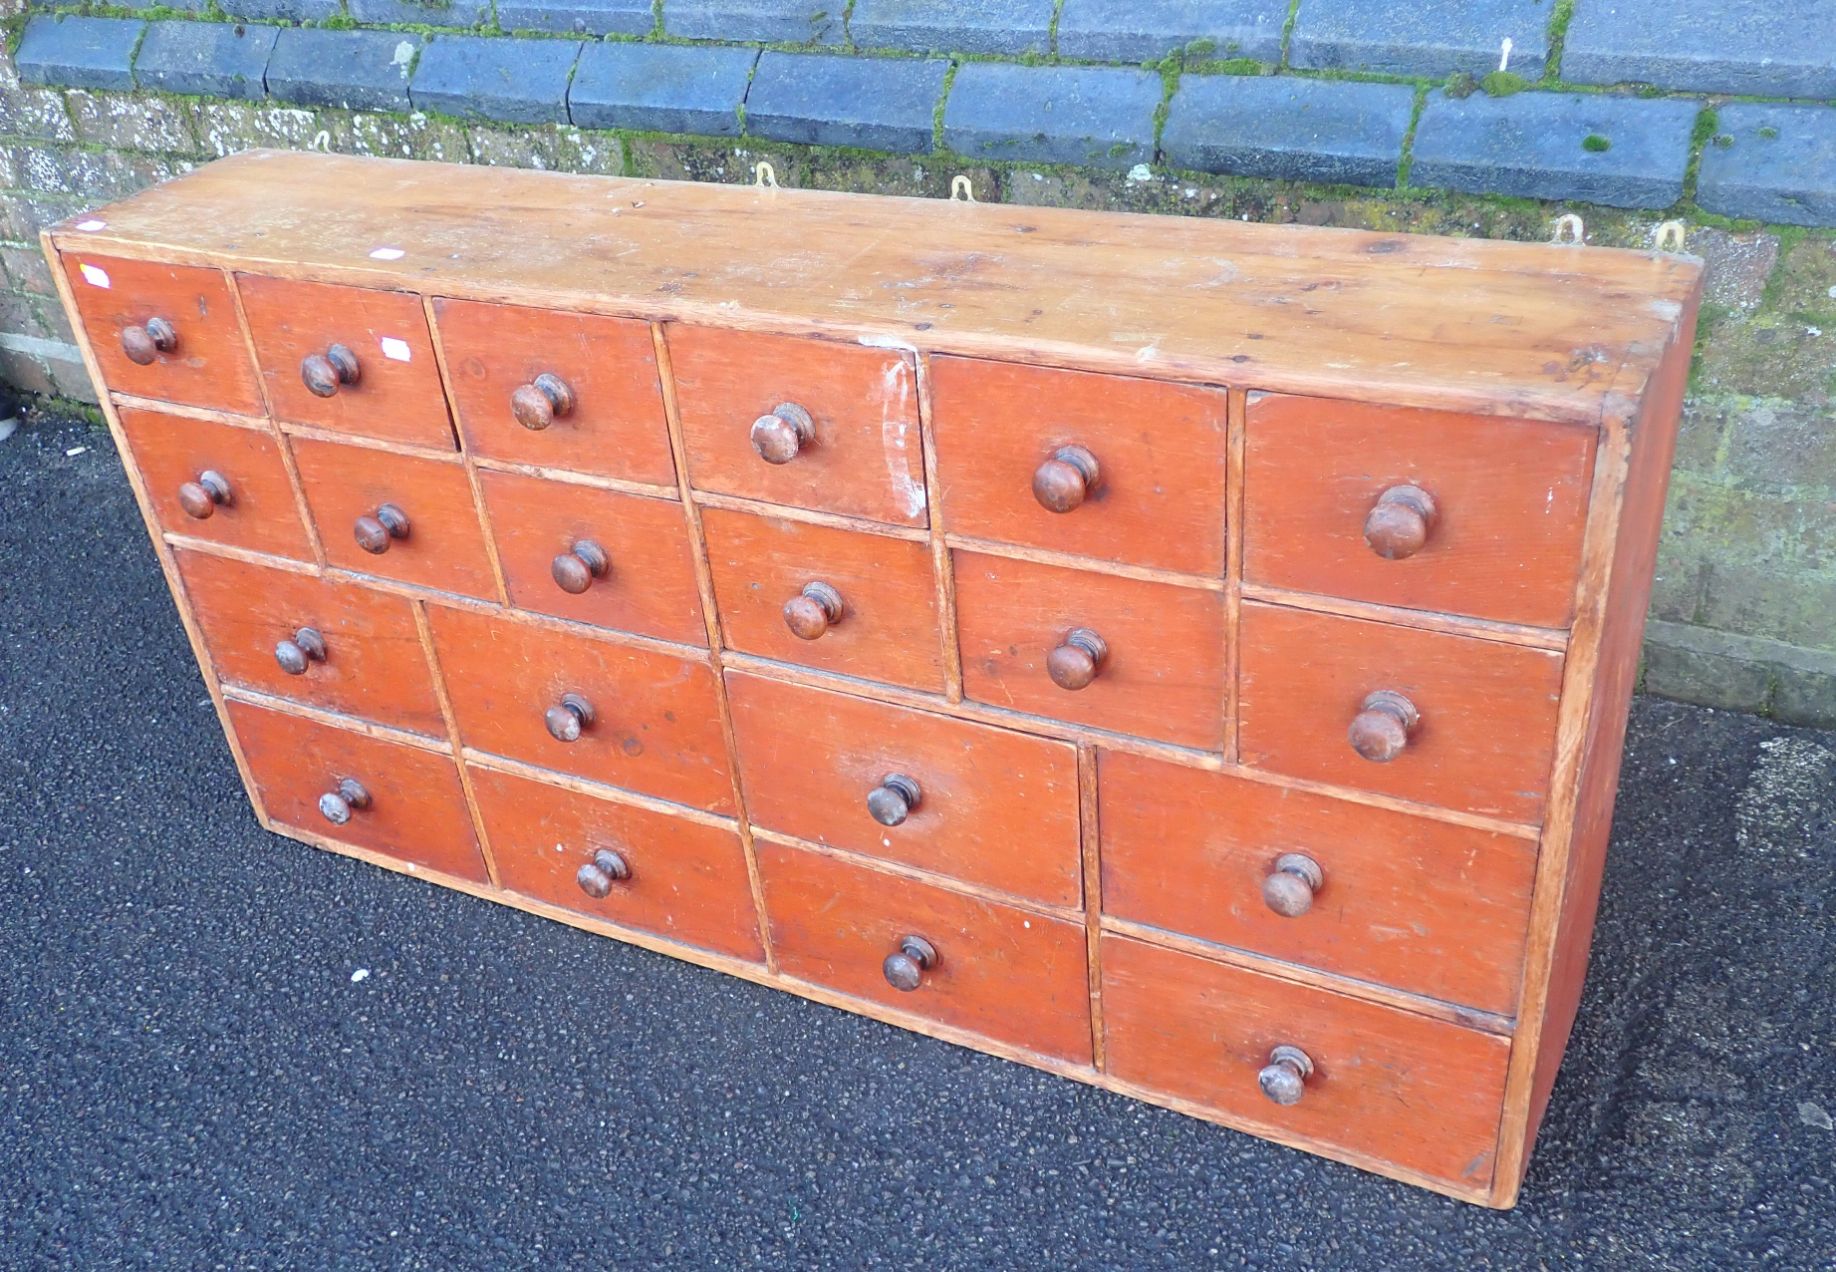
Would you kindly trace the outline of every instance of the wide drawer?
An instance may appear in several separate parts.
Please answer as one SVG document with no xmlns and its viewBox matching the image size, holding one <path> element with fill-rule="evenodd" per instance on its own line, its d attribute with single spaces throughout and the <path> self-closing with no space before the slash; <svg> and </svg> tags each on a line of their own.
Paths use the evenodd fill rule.
<svg viewBox="0 0 1836 1272">
<path fill-rule="evenodd" d="M 297 501 L 276 438 L 266 427 L 239 427 L 153 411 L 123 408 L 118 413 L 131 455 L 143 478 L 159 525 L 166 531 L 259 552 L 310 561 L 312 554 Z"/>
<path fill-rule="evenodd" d="M 1068 744 L 733 671 L 727 679 L 749 819 L 763 829 L 935 872 L 1035 901 L 1072 907 L 1082 902 L 1076 751 Z"/>
<path fill-rule="evenodd" d="M 758 852 L 774 951 L 785 974 L 1048 1056 L 1088 1064 L 1092 1057 L 1084 926 L 869 869 L 807 850 L 760 843 Z M 908 937 L 924 942 L 935 957 L 923 968 Z M 895 989 L 890 978 L 909 977 L 910 990 Z"/>
<path fill-rule="evenodd" d="M 218 676 L 226 683 L 427 735 L 445 736 L 446 729 L 411 603 L 400 597 L 345 583 L 181 549 L 174 554 L 184 587 Z"/>
<path fill-rule="evenodd" d="M 1248 582 L 1383 604 L 1549 627 L 1565 627 L 1572 619 L 1595 447 L 1593 430 L 1524 421 L 1254 393 L 1247 409 L 1245 478 L 1244 573 Z"/>
<path fill-rule="evenodd" d="M 733 793 L 712 670 L 707 663 L 522 621 L 502 612 L 485 613 L 431 604 L 428 609 L 436 650 L 462 742 L 469 747 L 722 814 L 733 814 Z"/>
<path fill-rule="evenodd" d="M 1540 821 L 1551 771 L 1563 659 L 1560 652 L 1247 602 L 1242 605 L 1240 628 L 1239 744 L 1241 761 L 1269 771 L 1520 822 Z"/>
<path fill-rule="evenodd" d="M 731 956 L 757 961 L 763 957 L 757 916 L 742 848 L 736 832 L 567 790 L 471 764 L 469 772 L 482 823 L 503 887 L 589 916 Z"/>
<path fill-rule="evenodd" d="M 1120 1081 L 1211 1109 L 1232 1121 L 1307 1145 L 1344 1151 L 1464 1188 L 1483 1188 L 1493 1173 L 1510 1043 L 1509 1039 L 1316 989 L 1105 933 L 1101 943 L 1105 1049 L 1108 1073 Z M 1278 1063 L 1276 1047 L 1298 1049 L 1312 1069 L 1303 1081 L 1297 1080 L 1304 1065 Z"/>
<path fill-rule="evenodd" d="M 1103 908 L 1108 915 L 1474 1008 L 1509 1015 L 1517 1008 L 1536 853 L 1534 842 L 1141 757 L 1104 751 L 1098 759 Z"/>
<path fill-rule="evenodd" d="M 230 720 L 270 818 L 279 824 L 307 831 L 407 862 L 479 882 L 487 879 L 456 767 L 447 755 L 232 700 L 228 705 Z"/>
</svg>

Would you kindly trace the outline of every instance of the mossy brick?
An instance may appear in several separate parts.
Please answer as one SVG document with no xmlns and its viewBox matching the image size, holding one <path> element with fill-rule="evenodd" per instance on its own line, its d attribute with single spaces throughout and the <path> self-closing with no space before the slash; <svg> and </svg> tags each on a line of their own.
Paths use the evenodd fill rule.
<svg viewBox="0 0 1836 1272">
<path fill-rule="evenodd" d="M 1836 577 L 1792 569 L 1764 568 L 1742 561 L 1711 559 L 1705 562 L 1702 601 L 1697 620 L 1715 628 L 1828 652 L 1836 649 L 1836 625 L 1830 618 L 1836 611 Z"/>
<path fill-rule="evenodd" d="M 48 297 L 56 295 L 46 260 L 36 246 L 0 246 L 0 270 L 4 275 L 11 290 L 29 295 Z"/>
<path fill-rule="evenodd" d="M 848 31 L 857 47 L 895 49 L 918 52 L 948 52 L 1001 55 L 1045 54 L 1049 49 L 1054 0 L 856 0 L 848 21 Z"/>
<path fill-rule="evenodd" d="M 1320 80 L 1286 77 L 1184 75 L 1179 82 L 1161 138 L 1165 161 L 1175 167 L 1266 178 L 1380 186 L 1394 185 L 1416 93 L 1409 85 Z"/>
<path fill-rule="evenodd" d="M 1763 569 L 1793 569 L 1836 576 L 1836 502 L 1825 492 L 1777 491 L 1681 476 L 1671 483 L 1662 538 L 1728 561 L 1736 560 Z"/>
<path fill-rule="evenodd" d="M 1680 100 L 1529 91 L 1499 98 L 1480 93 L 1458 99 L 1439 89 L 1430 95 L 1416 132 L 1410 181 L 1412 185 L 1552 200 L 1578 200 L 1618 207 L 1667 208 L 1681 198 L 1698 103 Z M 1608 146 L 1588 145 L 1588 138 L 1602 138 Z"/>
<path fill-rule="evenodd" d="M 196 127 L 202 153 L 210 157 L 221 157 L 248 149 L 264 147 L 303 148 L 312 143 L 322 128 L 318 112 L 293 107 L 229 102 L 202 101 L 197 104 Z M 269 84 L 272 92 L 272 62 Z"/>
<path fill-rule="evenodd" d="M 513 123 L 567 122 L 567 85 L 582 47 L 581 43 L 560 40 L 450 36 L 433 36 L 422 52 L 410 83 L 410 97 L 415 109 L 436 111 L 457 118 L 494 120 Z"/>
<path fill-rule="evenodd" d="M 1057 52 L 1064 57 L 1095 61 L 1141 63 L 1181 54 L 1195 61 L 1245 58 L 1270 63 L 1280 62 L 1283 31 L 1289 11 L 1289 0 L 1137 0 L 1123 5 L 1110 0 L 1065 0 L 1057 23 Z"/>
<path fill-rule="evenodd" d="M 355 155 L 421 159 L 448 162 L 468 162 L 472 153 L 464 125 L 418 112 L 406 115 L 326 110 L 314 115 L 314 138 L 321 131 L 327 135 L 325 145 L 332 151 Z"/>
<path fill-rule="evenodd" d="M 121 197 L 185 172 L 192 166 L 185 160 L 120 151 L 96 150 L 64 146 L 24 144 L 8 148 L 6 159 L 14 170 L 13 183 L 26 189 L 86 198 L 92 201 Z"/>
<path fill-rule="evenodd" d="M 843 44 L 847 38 L 843 20 L 848 0 L 667 0 L 663 7 L 663 27 L 666 34 L 691 39 L 828 44 Z"/>
<path fill-rule="evenodd" d="M 93 92 L 72 89 L 65 92 L 68 112 L 78 137 L 83 141 L 116 149 L 191 153 L 198 148 L 192 123 L 196 105 L 187 100 L 136 93 Z"/>
<path fill-rule="evenodd" d="M 341 0 L 217 0 L 218 7 L 231 17 L 258 21 L 295 22 L 321 22 L 341 16 L 343 12 Z"/>
<path fill-rule="evenodd" d="M 588 45 L 583 51 L 569 89 L 569 111 L 575 126 L 714 136 L 736 136 L 739 131 L 738 109 L 744 98 L 759 52 L 753 48 L 611 42 Z"/>
<path fill-rule="evenodd" d="M 1836 98 L 1836 6 L 1816 0 L 1811 3 L 1754 3 L 1750 0 L 1697 0 L 1672 12 L 1655 10 L 1649 0 L 1582 0 L 1566 30 L 1561 70 L 1564 81 L 1591 84 L 1643 83 L 1667 89 L 1778 97 Z"/>
<path fill-rule="evenodd" d="M 409 111 L 409 73 L 423 44 L 420 35 L 398 32 L 300 28 L 282 29 L 269 62 L 266 79 L 269 95 L 281 101 L 303 105 L 366 110 Z"/>
<path fill-rule="evenodd" d="M 280 28 L 266 25 L 185 21 L 152 22 L 136 56 L 135 77 L 142 87 L 183 94 L 206 95 L 230 99 L 259 100 L 265 96 L 264 74 Z"/>
<path fill-rule="evenodd" d="M 14 59 L 21 79 L 26 83 L 89 88 L 133 89 L 132 56 L 147 26 L 144 21 L 124 19 L 40 15 L 29 19 Z"/>
<path fill-rule="evenodd" d="M 1370 0 L 1302 0 L 1292 32 L 1289 51 L 1290 65 L 1303 68 L 1443 77 L 1459 70 L 1479 76 L 1499 70 L 1504 40 L 1512 41 L 1508 70 L 1533 81 L 1542 75 L 1548 55 L 1547 29 L 1552 9 L 1548 0 L 1413 0 L 1409 3 L 1374 3 Z"/>
<path fill-rule="evenodd" d="M 1724 410 L 1728 417 L 1725 468 L 1728 479 L 1741 487 L 1760 490 L 1796 489 L 1824 492 L 1829 498 L 1828 517 L 1836 526 L 1836 413 L 1812 408 L 1796 400 L 1774 397 L 1740 398 Z M 1832 614 L 1832 626 L 1836 629 L 1836 614 Z"/>
<path fill-rule="evenodd" d="M 1780 665 L 1773 668 L 1773 694 L 1771 712 L 1775 719 L 1788 723 L 1819 728 L 1836 728 L 1836 666 L 1824 669 L 1786 665 Z"/>
<path fill-rule="evenodd" d="M 0 240 L 35 244 L 41 230 L 84 209 L 88 201 L 34 192 L 0 190 Z"/>
<path fill-rule="evenodd" d="M 1788 314 L 1822 315 L 1830 317 L 1836 326 L 1836 238 L 1805 235 L 1783 245 L 1779 262 L 1768 289 L 1769 303 L 1779 311 Z"/>
<path fill-rule="evenodd" d="M 932 149 L 936 109 L 949 65 L 948 60 L 872 58 L 767 51 L 761 57 L 746 100 L 746 133 L 792 143 L 845 146 L 899 153 L 927 152 Z"/>
<path fill-rule="evenodd" d="M 498 26 L 506 31 L 528 30 L 567 34 L 644 36 L 652 31 L 655 19 L 652 0 L 498 0 L 495 11 Z"/>
<path fill-rule="evenodd" d="M 491 0 L 345 0 L 349 16 L 362 25 L 400 24 L 469 28 L 487 24 L 491 16 Z"/>
<path fill-rule="evenodd" d="M 1781 239 L 1776 233 L 1765 231 L 1733 232 L 1714 227 L 1695 227 L 1687 234 L 1687 251 L 1704 259 L 1704 304 L 1749 312 L 1759 307 L 1764 300 L 1768 285 L 1780 257 Z"/>
<path fill-rule="evenodd" d="M 1723 654 L 1666 644 L 1651 636 L 1646 640 L 1644 686 L 1645 692 L 1679 701 L 1734 711 L 1757 712 L 1767 708 L 1772 681 L 1768 668 Z"/>
<path fill-rule="evenodd" d="M 1727 318 L 1715 323 L 1698 356 L 1693 378 L 1700 390 L 1790 398 L 1812 409 L 1828 409 L 1832 399 L 1832 378 L 1836 376 L 1836 325 L 1826 325 L 1822 319 L 1780 314 L 1763 309 L 1751 317 Z"/>
<path fill-rule="evenodd" d="M 944 143 L 950 150 L 972 158 L 1024 162 L 1079 164 L 1126 169 L 1154 158 L 1155 117 L 1165 88 L 1158 73 L 1123 68 L 1026 65 L 976 61 L 963 64 L 958 70 L 944 112 Z"/>
<path fill-rule="evenodd" d="M 1696 198 L 1703 208 L 1721 215 L 1801 226 L 1836 226 L 1836 109 L 1828 106 L 1734 103 L 1718 111 L 1719 133 L 1703 151 Z"/>
<path fill-rule="evenodd" d="M 67 141 L 74 139 L 75 135 L 60 93 L 51 89 L 26 86 L 20 83 L 15 68 L 0 54 L 0 135 Z"/>
<path fill-rule="evenodd" d="M 1680 418 L 1673 468 L 1707 476 L 1720 470 L 1722 442 L 1730 421 L 1740 417 L 1745 399 L 1719 396 L 1711 397 L 1694 396 L 1685 400 Z"/>
</svg>

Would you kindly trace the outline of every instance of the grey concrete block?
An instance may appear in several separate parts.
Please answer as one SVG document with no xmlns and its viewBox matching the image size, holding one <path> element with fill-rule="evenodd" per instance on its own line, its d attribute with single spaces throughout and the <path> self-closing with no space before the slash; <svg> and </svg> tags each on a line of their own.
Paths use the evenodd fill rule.
<svg viewBox="0 0 1836 1272">
<path fill-rule="evenodd" d="M 1736 711 L 1755 712 L 1766 709 L 1771 691 L 1771 678 L 1766 666 L 1747 663 L 1720 653 L 1664 644 L 1654 636 L 1645 646 L 1644 691 L 1675 700 Z"/>
<path fill-rule="evenodd" d="M 1161 140 L 1166 162 L 1177 167 L 1269 178 L 1383 186 L 1394 186 L 1404 138 L 1413 112 L 1415 89 L 1406 85 L 1313 80 L 1291 77 L 1185 75 L 1180 81 Z"/>
<path fill-rule="evenodd" d="M 591 44 L 583 50 L 568 93 L 571 119 L 576 126 L 732 137 L 739 132 L 738 111 L 759 52 L 749 48 L 622 43 Z"/>
<path fill-rule="evenodd" d="M 567 86 L 582 45 L 574 41 L 436 35 L 421 53 L 409 88 L 413 108 L 463 118 L 522 123 L 567 122 Z"/>
<path fill-rule="evenodd" d="M 1836 107 L 1736 103 L 1718 111 L 1719 132 L 1704 148 L 1696 199 L 1702 207 L 1723 215 L 1805 226 L 1836 226 Z"/>
<path fill-rule="evenodd" d="M 1673 89 L 1773 96 L 1836 98 L 1836 4 L 1756 4 L 1748 0 L 1697 0 L 1667 21 L 1648 4 L 1619 0 L 1588 0 L 1579 5 L 1567 30 L 1561 72 L 1566 81 L 1601 84 L 1637 82 Z"/>
<path fill-rule="evenodd" d="M 135 61 L 135 75 L 140 86 L 172 92 L 257 101 L 265 96 L 265 71 L 280 28 L 272 26 L 186 21 L 164 21 L 151 24 Z"/>
<path fill-rule="evenodd" d="M 89 88 L 133 88 L 134 84 L 131 66 L 133 54 L 148 24 L 138 20 L 77 17 L 34 16 L 27 24 L 14 61 L 23 82 Z"/>
<path fill-rule="evenodd" d="M 1383 4 L 1365 0 L 1303 0 L 1292 33 L 1289 54 L 1290 65 L 1314 69 L 1338 69 L 1442 77 L 1459 70 L 1481 75 L 1499 69 L 1503 40 L 1512 40 L 1509 70 L 1532 80 L 1541 76 L 1548 56 L 1547 28 L 1553 7 L 1545 0 L 1413 0 L 1406 4 Z"/>
<path fill-rule="evenodd" d="M 843 44 L 847 38 L 843 20 L 848 0 L 667 0 L 662 13 L 665 33 L 686 38 L 743 41 Z"/>
<path fill-rule="evenodd" d="M 850 146 L 902 153 L 923 153 L 932 150 L 935 113 L 949 63 L 942 59 L 919 60 L 766 52 L 762 55 L 747 98 L 746 127 L 748 134 L 795 143 Z"/>
<path fill-rule="evenodd" d="M 416 34 L 381 31 L 286 28 L 281 31 L 269 61 L 266 79 L 269 95 L 279 100 L 297 104 L 365 110 L 408 111 L 411 107 L 408 88 L 409 74 L 423 42 Z"/>
<path fill-rule="evenodd" d="M 1160 75 L 1140 70 L 1102 67 L 1033 66 L 973 61 L 959 68 L 944 114 L 944 142 L 948 148 L 962 155 L 985 159 L 1092 165 L 1125 169 L 1153 159 L 1154 117 L 1164 91 Z"/>
<path fill-rule="evenodd" d="M 1459 100 L 1437 91 L 1429 99 L 1415 137 L 1411 185 L 1555 200 L 1578 200 L 1622 207 L 1665 208 L 1680 199 L 1697 102 L 1581 94 L 1528 92 L 1497 98 L 1480 93 Z"/>
<path fill-rule="evenodd" d="M 1048 52 L 1054 0 L 856 0 L 847 28 L 857 47 L 898 49 L 922 52 L 951 52 L 1011 55 Z"/>
<path fill-rule="evenodd" d="M 233 17 L 261 21 L 298 22 L 308 21 L 321 22 L 340 15 L 342 11 L 340 0 L 218 0 L 219 5 L 226 14 Z"/>
<path fill-rule="evenodd" d="M 649 34 L 654 28 L 654 11 L 650 0 L 499 0 L 496 6 L 497 24 L 506 31 L 531 30 L 548 32 L 596 35 L 614 34 L 640 36 Z"/>
<path fill-rule="evenodd" d="M 365 25 L 402 24 L 468 28 L 483 25 L 489 21 L 491 14 L 490 0 L 346 0 L 350 17 Z"/>
<path fill-rule="evenodd" d="M 1778 664 L 1774 670 L 1774 690 L 1770 713 L 1777 719 L 1787 723 L 1822 728 L 1836 728 L 1836 670 L 1830 670 Z"/>
<path fill-rule="evenodd" d="M 1057 26 L 1057 51 L 1061 56 L 1088 60 L 1139 63 L 1187 49 L 1193 58 L 1214 59 L 1248 58 L 1270 63 L 1280 62 L 1282 35 L 1289 9 L 1288 0 L 1137 0 L 1123 5 L 1111 0 L 1065 0 Z"/>
</svg>

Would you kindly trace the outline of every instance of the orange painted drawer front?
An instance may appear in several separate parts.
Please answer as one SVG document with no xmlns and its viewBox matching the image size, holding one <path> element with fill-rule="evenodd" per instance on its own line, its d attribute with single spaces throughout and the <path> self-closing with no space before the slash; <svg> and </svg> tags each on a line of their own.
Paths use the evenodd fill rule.
<svg viewBox="0 0 1836 1272">
<path fill-rule="evenodd" d="M 145 482 L 159 523 L 168 532 L 249 550 L 307 560 L 313 556 L 293 489 L 276 438 L 265 428 L 244 428 L 145 410 L 123 409 L 118 413 L 131 450 Z"/>
<path fill-rule="evenodd" d="M 733 814 L 733 795 L 711 669 L 705 663 L 580 634 L 543 627 L 498 614 L 429 605 L 435 647 L 463 744 L 469 747 L 714 812 Z M 565 720 L 569 695 L 584 701 L 592 716 L 565 742 L 550 732 L 549 719 Z"/>
<path fill-rule="evenodd" d="M 835 342 L 672 324 L 667 336 L 692 484 L 700 490 L 914 526 L 928 524 L 915 372 L 909 354 Z M 807 413 L 810 434 L 783 463 L 767 462 L 754 446 L 754 424 L 787 403 Z M 772 428 L 782 437 L 783 421 Z"/>
<path fill-rule="evenodd" d="M 468 477 L 458 461 L 389 452 L 307 438 L 290 438 L 307 501 L 329 564 L 342 569 L 379 576 L 399 582 L 488 599 L 497 597 L 497 585 Z M 398 536 L 387 529 L 394 515 L 386 509 L 398 510 L 406 532 Z"/>
<path fill-rule="evenodd" d="M 1058 1059 L 1089 1062 L 1092 1053 L 1083 926 L 869 869 L 803 849 L 760 844 L 758 851 L 773 944 L 785 974 Z M 930 944 L 936 958 L 911 991 L 896 990 L 889 982 L 885 962 L 913 935 Z"/>
<path fill-rule="evenodd" d="M 727 677 L 749 818 L 759 828 L 937 873 L 1031 900 L 1068 907 L 1082 902 L 1076 750 L 1063 743 L 733 671 Z"/>
<path fill-rule="evenodd" d="M 277 823 L 335 839 L 398 860 L 482 883 L 486 876 L 455 764 L 445 755 L 241 702 L 230 702 L 227 711 L 269 816 Z M 336 796 L 343 804 L 330 803 L 325 797 Z M 345 785 L 354 781 L 361 792 Z"/>
<path fill-rule="evenodd" d="M 444 736 L 447 731 L 410 601 L 366 588 L 193 551 L 179 551 L 176 558 L 185 589 L 219 675 L 226 683 L 422 734 Z"/>
<path fill-rule="evenodd" d="M 1045 549 L 1217 577 L 1224 575 L 1227 395 L 1222 391 L 1062 370 L 955 358 L 937 358 L 931 367 L 942 511 L 949 532 Z"/>
<path fill-rule="evenodd" d="M 1452 1185 L 1483 1189 L 1492 1180 L 1510 1040 L 1107 934 L 1102 940 L 1105 1048 L 1111 1074 L 1123 1082 L 1203 1106 L 1282 1138 L 1297 1138 L 1349 1154 L 1382 1160 L 1395 1167 Z M 1277 1046 L 1297 1047 L 1312 1063 L 1297 1103 L 1285 1106 L 1270 1101 L 1259 1079 Z"/>
<path fill-rule="evenodd" d="M 1514 1012 L 1519 992 L 1535 862 L 1534 842 L 1131 755 L 1104 753 L 1098 763 L 1104 910 L 1107 915 L 1505 1016 Z"/>
<path fill-rule="evenodd" d="M 1206 750 L 1220 749 L 1223 736 L 1225 621 L 1223 593 L 958 551 L 953 554 L 965 694 L 978 702 Z M 1095 632 L 1105 651 L 1093 677 L 1080 689 L 1063 688 L 1050 676 L 1049 659 L 1077 631 Z"/>
<path fill-rule="evenodd" d="M 480 471 L 479 481 L 511 602 L 518 608 L 682 643 L 705 646 L 707 638 L 684 510 L 679 502 L 557 482 L 507 472 Z"/>
<path fill-rule="evenodd" d="M 1526 823 L 1540 820 L 1551 770 L 1563 658 L 1552 651 L 1246 602 L 1241 618 L 1240 744 L 1243 763 L 1278 773 Z M 1396 758 L 1377 763 L 1354 750 L 1347 734 L 1374 693 L 1401 694 L 1418 713 L 1418 721 Z"/>
<path fill-rule="evenodd" d="M 1248 405 L 1246 440 L 1245 578 L 1251 582 L 1372 602 L 1545 627 L 1565 627 L 1572 619 L 1595 447 L 1593 433 L 1574 427 L 1254 393 Z M 1405 486 L 1427 494 L 1429 517 L 1417 506 L 1387 525 L 1394 501 L 1380 509 L 1386 493 Z"/>
<path fill-rule="evenodd" d="M 934 691 L 942 690 L 943 676 L 932 560 L 928 544 L 711 508 L 703 516 L 713 583 L 726 646 L 743 652 L 863 678 Z M 838 618 L 823 610 L 811 587 L 830 589 L 839 603 Z"/>
<path fill-rule="evenodd" d="M 240 275 L 237 280 L 272 412 L 281 423 L 310 425 L 368 437 L 449 450 L 455 445 L 440 377 L 420 298 L 412 294 Z"/>
<path fill-rule="evenodd" d="M 442 299 L 434 307 L 460 429 L 474 455 L 670 487 L 677 482 L 667 434 L 656 355 L 649 325 L 641 321 Z"/>
<path fill-rule="evenodd" d="M 105 382 L 99 389 L 247 415 L 260 415 L 265 410 L 227 280 L 218 269 L 122 260 L 78 251 L 64 254 L 63 264 L 77 312 Z"/>
<path fill-rule="evenodd" d="M 753 962 L 762 959 L 758 921 L 739 837 L 733 832 L 474 766 L 469 771 L 486 835 L 503 885 L 513 891 L 593 917 Z M 611 852 L 626 874 L 600 870 L 608 883 L 589 875 L 587 888 L 604 887 L 603 896 L 582 888 L 581 869 L 594 866 L 600 852 Z"/>
</svg>

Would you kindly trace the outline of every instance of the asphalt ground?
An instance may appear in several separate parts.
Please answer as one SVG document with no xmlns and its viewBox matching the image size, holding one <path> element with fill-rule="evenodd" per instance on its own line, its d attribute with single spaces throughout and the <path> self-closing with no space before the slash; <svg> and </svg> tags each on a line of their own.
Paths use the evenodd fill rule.
<svg viewBox="0 0 1836 1272">
<path fill-rule="evenodd" d="M 1066 1267 L 1811 1269 L 1836 1266 L 1836 996 L 1830 911 L 1836 858 L 1836 737 L 1654 700 L 1637 701 L 1587 996 L 1519 1207 L 1493 1213 L 265 835 L 255 824 L 106 434 L 78 423 L 35 420 L 0 446 L 0 1259 L 5 1268 Z"/>
</svg>

